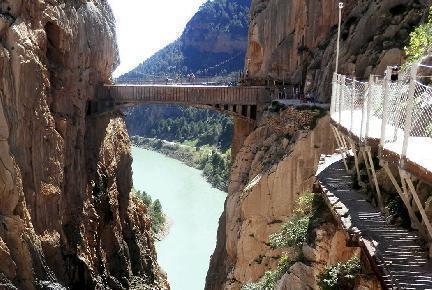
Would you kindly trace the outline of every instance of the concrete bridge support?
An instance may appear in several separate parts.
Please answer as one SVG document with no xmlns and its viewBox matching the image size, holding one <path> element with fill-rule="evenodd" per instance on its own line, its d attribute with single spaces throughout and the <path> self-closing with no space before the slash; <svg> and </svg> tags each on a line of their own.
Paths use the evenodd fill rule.
<svg viewBox="0 0 432 290">
<path fill-rule="evenodd" d="M 234 161 L 239 151 L 244 143 L 246 139 L 253 131 L 256 127 L 258 121 L 244 119 L 244 118 L 235 117 L 234 120 L 234 129 L 232 142 L 231 149 L 232 161 Z"/>
</svg>

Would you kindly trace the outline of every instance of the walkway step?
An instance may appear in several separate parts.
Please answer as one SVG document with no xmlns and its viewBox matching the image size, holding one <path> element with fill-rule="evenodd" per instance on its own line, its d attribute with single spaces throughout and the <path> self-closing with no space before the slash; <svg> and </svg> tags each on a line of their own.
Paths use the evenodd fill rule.
<svg viewBox="0 0 432 290">
<path fill-rule="evenodd" d="M 391 289 L 432 289 L 432 263 L 428 256 L 428 252 L 422 245 L 422 241 L 416 232 L 394 225 L 388 224 L 382 213 L 369 202 L 367 196 L 360 191 L 352 188 L 352 176 L 346 172 L 340 156 L 336 154 L 325 158 L 325 162 L 320 164 L 317 175 L 318 180 L 327 198 L 327 202 L 333 206 L 333 211 L 338 214 L 339 220 L 349 233 L 357 232 L 381 272 L 379 275 L 386 288 Z"/>
</svg>

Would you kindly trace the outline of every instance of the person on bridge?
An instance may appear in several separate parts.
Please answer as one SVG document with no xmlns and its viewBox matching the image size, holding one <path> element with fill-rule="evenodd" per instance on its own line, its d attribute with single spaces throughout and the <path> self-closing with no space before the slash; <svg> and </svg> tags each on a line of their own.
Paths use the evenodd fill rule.
<svg viewBox="0 0 432 290">
<path fill-rule="evenodd" d="M 391 81 L 393 82 L 397 82 L 399 77 L 399 71 L 400 69 L 398 65 L 394 65 L 393 67 L 392 65 L 391 74 Z"/>
</svg>

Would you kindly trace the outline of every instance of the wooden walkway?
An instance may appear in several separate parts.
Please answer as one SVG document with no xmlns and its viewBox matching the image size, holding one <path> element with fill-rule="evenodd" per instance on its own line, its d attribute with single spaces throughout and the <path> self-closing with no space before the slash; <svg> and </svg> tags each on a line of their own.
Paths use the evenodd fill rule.
<svg viewBox="0 0 432 290">
<path fill-rule="evenodd" d="M 175 104 L 214 109 L 221 112 L 249 120 L 257 120 L 262 113 L 267 104 L 271 103 L 271 96 L 270 91 L 264 87 L 234 86 L 236 87 L 222 86 L 186 85 L 135 85 L 117 84 L 115 85 L 105 85 L 98 88 L 95 100 L 89 102 L 88 111 L 89 115 L 102 113 L 124 107 L 134 106 L 144 104 Z"/>
<path fill-rule="evenodd" d="M 99 95 L 99 99 L 110 99 L 117 102 L 138 103 L 164 103 L 179 104 L 202 105 L 260 105 L 270 102 L 270 92 L 263 87 L 255 87 L 237 86 L 233 87 L 223 86 L 193 86 L 171 85 L 107 85 L 100 88 Z"/>
<path fill-rule="evenodd" d="M 334 213 L 338 218 L 340 223 L 351 236 L 357 236 L 360 243 L 367 252 L 378 272 L 379 277 L 384 287 L 388 289 L 432 289 L 432 263 L 428 257 L 428 253 L 422 245 L 422 241 L 416 233 L 395 225 L 388 224 L 379 209 L 372 206 L 365 194 L 352 188 L 352 176 L 347 173 L 339 155 L 332 155 L 325 158 L 320 165 L 317 175 L 318 180 L 327 202 L 331 206 Z"/>
</svg>

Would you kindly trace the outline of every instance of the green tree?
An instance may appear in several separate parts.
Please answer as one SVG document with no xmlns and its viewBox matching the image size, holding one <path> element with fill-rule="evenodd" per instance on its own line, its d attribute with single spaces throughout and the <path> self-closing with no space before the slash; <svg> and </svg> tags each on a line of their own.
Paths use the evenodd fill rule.
<svg viewBox="0 0 432 290">
<path fill-rule="evenodd" d="M 432 6 L 429 11 L 429 16 L 427 22 L 419 26 L 412 32 L 411 31 L 410 37 L 409 46 L 404 49 L 408 58 L 408 62 L 413 62 L 417 61 L 426 54 L 428 49 L 432 46 Z"/>
<path fill-rule="evenodd" d="M 162 206 L 158 198 L 153 203 L 151 196 L 144 191 L 138 191 L 133 188 L 132 190 L 132 194 L 135 194 L 138 198 L 142 200 L 143 202 L 147 207 L 148 212 L 147 213 L 150 219 L 152 232 L 157 236 L 161 231 L 164 227 L 166 222 L 165 214 L 163 212 Z"/>
</svg>

